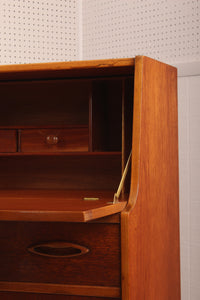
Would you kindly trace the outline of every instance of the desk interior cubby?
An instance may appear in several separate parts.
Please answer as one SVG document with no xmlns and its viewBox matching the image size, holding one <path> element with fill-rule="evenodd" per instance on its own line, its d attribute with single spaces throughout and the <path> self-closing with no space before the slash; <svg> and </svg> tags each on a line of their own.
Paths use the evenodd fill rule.
<svg viewBox="0 0 200 300">
<path fill-rule="evenodd" d="M 85 207 L 119 206 L 124 207 L 128 196 L 130 184 L 130 175 L 128 175 L 122 191 L 119 203 L 112 206 L 113 198 L 121 179 L 131 148 L 133 104 L 133 79 L 128 77 L 121 77 L 117 77 L 51 79 L 8 81 L 1 81 L 0 86 L 1 99 L 0 122 L 0 137 L 1 143 L 6 145 L 0 151 L 0 188 L 1 202 L 7 202 L 11 208 L 20 209 L 30 210 L 34 207 L 40 209 L 45 201 L 44 207 L 52 201 L 52 211 L 60 204 L 60 211 L 68 202 L 72 211 L 71 203 L 74 203 L 74 211 L 84 203 Z"/>
</svg>

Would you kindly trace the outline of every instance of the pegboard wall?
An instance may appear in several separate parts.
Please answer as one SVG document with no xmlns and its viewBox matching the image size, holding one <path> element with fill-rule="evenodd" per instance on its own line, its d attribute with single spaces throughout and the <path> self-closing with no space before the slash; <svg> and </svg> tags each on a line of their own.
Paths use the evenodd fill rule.
<svg viewBox="0 0 200 300">
<path fill-rule="evenodd" d="M 84 59 L 131 57 L 139 54 L 145 55 L 171 63 L 200 61 L 199 38 L 199 28 L 200 0 L 0 0 L 0 64 L 31 63 L 53 61 L 60 61 Z"/>
<path fill-rule="evenodd" d="M 79 41 L 79 33 L 80 13 L 78 0 L 16 0 L 0 0 L 0 64 L 30 63 L 54 61 L 77 60 L 80 54 Z"/>
<path fill-rule="evenodd" d="M 118 0 L 83 0 L 82 14 L 83 22 L 83 59 L 111 58 L 124 57 L 131 57 L 137 55 L 146 55 L 169 63 L 200 61 L 199 34 L 199 21 L 200 5 L 199 0 Z"/>
</svg>

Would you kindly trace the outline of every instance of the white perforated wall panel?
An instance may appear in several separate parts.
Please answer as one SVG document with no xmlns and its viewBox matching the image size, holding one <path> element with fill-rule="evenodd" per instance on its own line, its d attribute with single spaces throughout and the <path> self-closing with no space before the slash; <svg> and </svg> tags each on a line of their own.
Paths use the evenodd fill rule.
<svg viewBox="0 0 200 300">
<path fill-rule="evenodd" d="M 53 61 L 76 60 L 79 56 L 79 25 L 80 19 L 79 0 L 0 0 L 0 64 L 31 63 Z"/>
<path fill-rule="evenodd" d="M 199 39 L 199 21 L 200 5 L 199 0 L 119 0 L 83 0 L 83 59 L 130 57 L 140 54 L 149 56 L 167 62 L 186 62 L 199 60 L 200 56 Z"/>
</svg>

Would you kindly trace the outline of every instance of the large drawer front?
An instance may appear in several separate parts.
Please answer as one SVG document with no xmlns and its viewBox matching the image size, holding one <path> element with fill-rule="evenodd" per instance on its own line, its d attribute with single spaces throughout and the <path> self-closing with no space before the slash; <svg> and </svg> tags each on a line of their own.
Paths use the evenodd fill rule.
<svg viewBox="0 0 200 300">
<path fill-rule="evenodd" d="M 55 152 L 88 151 L 89 145 L 89 135 L 87 127 L 74 127 L 76 128 L 58 129 L 24 129 L 20 131 L 20 148 L 21 152 Z"/>
<path fill-rule="evenodd" d="M 88 285 L 120 287 L 120 244 L 119 239 L 120 229 L 119 224 L 99 224 L 55 223 L 35 223 L 29 222 L 25 223 L 11 222 L 0 222 L 0 281 L 9 282 L 25 282 L 48 283 L 74 285 Z M 90 250 L 80 255 L 65 257 L 60 250 L 61 256 L 56 256 L 59 252 L 54 256 L 48 255 L 44 256 L 30 251 L 30 248 L 35 249 L 35 245 L 47 245 L 57 241 L 69 243 L 83 247 Z M 39 249 L 39 252 L 48 251 L 44 246 L 44 249 Z"/>
<path fill-rule="evenodd" d="M 9 153 L 16 152 L 17 150 L 17 137 L 16 130 L 0 130 L 0 153 Z"/>
</svg>

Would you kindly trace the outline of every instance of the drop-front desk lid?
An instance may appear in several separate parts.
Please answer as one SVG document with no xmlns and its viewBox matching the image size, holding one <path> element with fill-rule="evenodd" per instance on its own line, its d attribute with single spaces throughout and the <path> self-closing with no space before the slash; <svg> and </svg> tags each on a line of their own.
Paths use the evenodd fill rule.
<svg viewBox="0 0 200 300">
<path fill-rule="evenodd" d="M 21 221 L 52 221 L 75 222 L 85 222 L 117 213 L 123 210 L 128 202 L 124 201 L 119 201 L 113 204 L 113 192 L 109 191 L 88 191 L 50 190 L 0 190 L 0 220 Z"/>
</svg>

